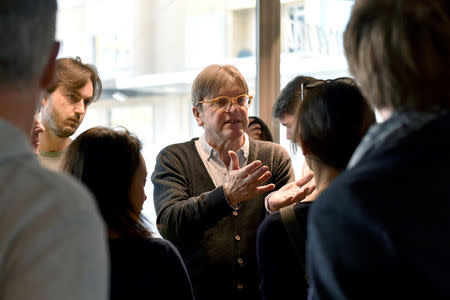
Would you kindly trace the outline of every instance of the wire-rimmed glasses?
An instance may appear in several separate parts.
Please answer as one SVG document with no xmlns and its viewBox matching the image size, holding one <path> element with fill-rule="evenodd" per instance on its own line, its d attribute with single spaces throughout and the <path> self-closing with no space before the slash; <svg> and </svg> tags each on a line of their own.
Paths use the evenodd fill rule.
<svg viewBox="0 0 450 300">
<path fill-rule="evenodd" d="M 246 94 L 242 94 L 235 97 L 221 96 L 208 100 L 203 100 L 198 102 L 198 104 L 207 103 L 209 103 L 213 110 L 217 110 L 228 111 L 233 103 L 237 104 L 239 108 L 248 108 L 252 102 L 253 96 L 251 96 Z"/>
<path fill-rule="evenodd" d="M 308 89 L 316 87 L 325 83 L 338 82 L 340 82 L 351 85 L 356 85 L 356 83 L 354 79 L 349 77 L 338 77 L 340 78 L 333 79 L 321 80 L 317 80 L 304 84 L 302 82 L 301 87 L 301 101 L 305 100 L 304 99 L 304 89 Z"/>
</svg>

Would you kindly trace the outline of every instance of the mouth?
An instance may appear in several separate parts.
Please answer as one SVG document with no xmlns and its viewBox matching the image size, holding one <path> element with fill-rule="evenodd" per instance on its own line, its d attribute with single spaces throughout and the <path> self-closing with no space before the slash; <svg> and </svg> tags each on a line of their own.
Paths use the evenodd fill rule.
<svg viewBox="0 0 450 300">
<path fill-rule="evenodd" d="M 241 121 L 236 119 L 232 119 L 234 120 L 229 120 L 224 123 L 228 123 L 233 124 L 237 123 L 241 123 Z"/>
<path fill-rule="evenodd" d="M 78 120 L 70 119 L 69 118 L 68 123 L 71 124 L 69 125 L 73 127 L 77 127 L 79 126 L 79 122 Z"/>
</svg>

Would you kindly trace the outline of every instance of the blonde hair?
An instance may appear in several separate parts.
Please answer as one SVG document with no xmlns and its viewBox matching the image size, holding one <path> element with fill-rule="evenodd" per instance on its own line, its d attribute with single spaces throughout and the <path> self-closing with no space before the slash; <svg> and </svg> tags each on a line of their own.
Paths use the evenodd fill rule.
<svg viewBox="0 0 450 300">
<path fill-rule="evenodd" d="M 244 93 L 248 93 L 248 86 L 244 78 L 237 68 L 231 65 L 221 65 L 213 64 L 215 65 L 210 65 L 203 69 L 195 79 L 192 85 L 192 102 L 193 106 L 197 106 L 198 102 L 206 98 L 213 98 L 219 96 L 220 91 L 232 86 L 237 83 L 242 87 Z"/>
<path fill-rule="evenodd" d="M 440 109 L 448 109 L 450 105 L 450 91 L 446 86 L 450 76 L 450 31 L 449 8 L 448 0 L 435 0 L 431 1 L 417 0 L 360 0 L 355 3 L 352 14 L 344 35 L 344 46 L 350 69 L 359 83 L 364 94 L 377 108 L 392 108 L 396 110 L 429 111 Z"/>
</svg>

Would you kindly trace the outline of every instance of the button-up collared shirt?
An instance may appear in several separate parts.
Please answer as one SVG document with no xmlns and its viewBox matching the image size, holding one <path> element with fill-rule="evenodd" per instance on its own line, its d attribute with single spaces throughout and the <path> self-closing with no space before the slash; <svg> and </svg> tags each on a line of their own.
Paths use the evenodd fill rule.
<svg viewBox="0 0 450 300">
<path fill-rule="evenodd" d="M 199 139 L 195 141 L 195 145 L 198 152 L 206 168 L 209 175 L 213 181 L 216 187 L 223 186 L 228 170 L 227 166 L 225 164 L 220 158 L 219 153 L 208 144 L 205 138 L 205 133 Z M 236 151 L 239 161 L 240 169 L 247 165 L 248 160 L 249 148 L 249 140 L 247 134 L 244 133 L 245 139 L 244 143 L 242 147 Z"/>
</svg>

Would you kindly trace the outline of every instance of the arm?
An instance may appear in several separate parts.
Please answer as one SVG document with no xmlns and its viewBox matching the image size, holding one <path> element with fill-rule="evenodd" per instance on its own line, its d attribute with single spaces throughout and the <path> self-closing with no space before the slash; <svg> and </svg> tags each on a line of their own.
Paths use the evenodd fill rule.
<svg viewBox="0 0 450 300">
<path fill-rule="evenodd" d="M 271 215 L 267 216 L 259 228 L 257 238 L 257 257 L 259 270 L 261 279 L 260 290 L 264 300 L 277 299 L 306 299 L 307 289 L 304 271 L 300 269 L 297 263 L 297 258 L 286 231 L 284 228 L 279 212 Z"/>
<path fill-rule="evenodd" d="M 309 216 L 307 250 L 307 265 L 312 286 L 314 287 L 313 295 L 315 299 L 396 299 L 394 294 L 401 289 L 400 282 L 402 277 L 398 274 L 400 258 L 395 254 L 394 244 L 381 224 L 375 221 L 360 205 L 362 201 L 375 203 L 377 199 L 370 199 L 370 195 L 357 196 L 345 187 L 335 188 L 338 184 L 325 190 L 312 207 Z"/>
<path fill-rule="evenodd" d="M 154 187 L 154 202 L 157 215 L 157 219 L 158 229 L 161 235 L 175 243 L 185 239 L 197 238 L 207 229 L 212 226 L 217 222 L 225 215 L 232 212 L 232 208 L 227 203 L 222 186 L 203 193 L 197 196 L 192 196 L 192 179 L 190 173 L 195 173 L 197 170 L 189 170 L 189 163 L 187 158 L 173 149 L 167 148 L 159 153 L 156 162 L 155 169 L 152 175 L 152 180 Z"/>
</svg>

